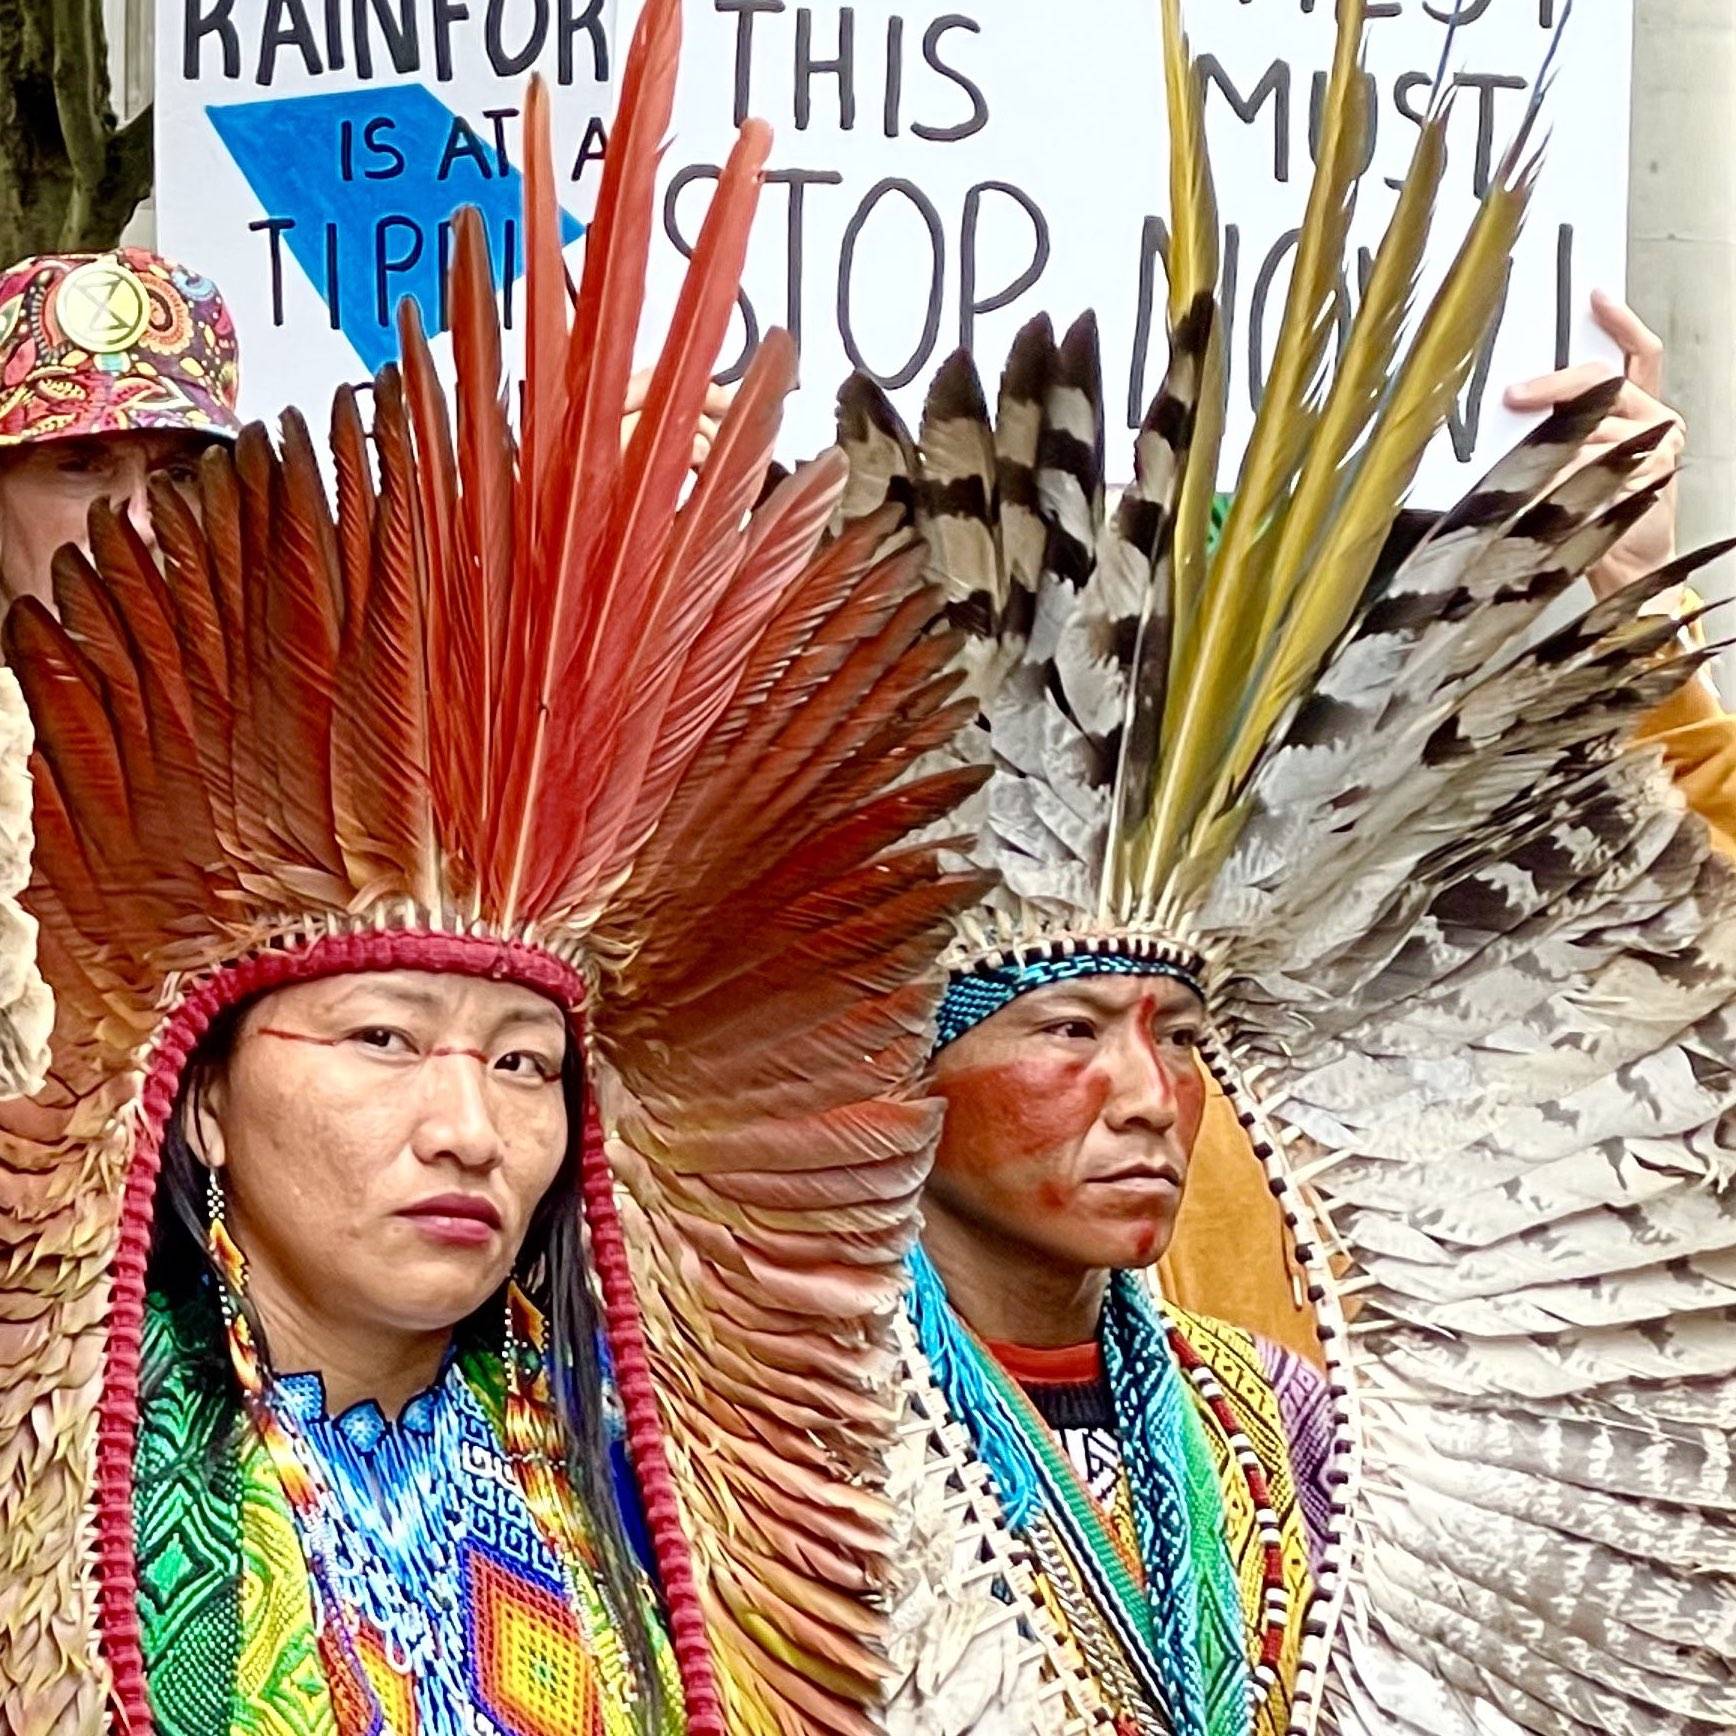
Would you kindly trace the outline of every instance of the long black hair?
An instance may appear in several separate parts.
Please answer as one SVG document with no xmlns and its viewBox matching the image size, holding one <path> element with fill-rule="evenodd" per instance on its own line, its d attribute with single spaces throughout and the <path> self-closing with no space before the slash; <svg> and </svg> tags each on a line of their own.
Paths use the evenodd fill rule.
<svg viewBox="0 0 1736 1736">
<path fill-rule="evenodd" d="M 585 1107 L 582 1061 L 570 1044 L 562 1077 L 568 1120 L 568 1151 L 556 1179 L 534 1210 L 512 1274 L 546 1320 L 548 1371 L 570 1487 L 591 1523 L 603 1585 L 639 1684 L 638 1717 L 647 1736 L 662 1730 L 665 1697 L 640 1587 L 640 1573 L 622 1516 L 615 1475 L 608 1396 L 602 1363 L 599 1319 L 585 1252 L 580 1169 Z M 228 1063 L 245 1009 L 245 1002 L 218 1017 L 186 1068 L 163 1144 L 148 1282 L 173 1305 L 182 1306 L 204 1295 L 214 1301 L 222 1281 L 207 1251 L 207 1167 L 188 1138 L 189 1113 L 195 1094 Z M 505 1295 L 499 1291 L 456 1328 L 456 1340 L 474 1345 L 499 1342 Z M 212 1377 L 225 1381 L 233 1394 L 237 1430 L 246 1424 L 221 1332 L 214 1327 L 206 1348 Z M 272 1365 L 263 1324 L 245 1297 L 240 1299 L 266 1367 Z"/>
</svg>

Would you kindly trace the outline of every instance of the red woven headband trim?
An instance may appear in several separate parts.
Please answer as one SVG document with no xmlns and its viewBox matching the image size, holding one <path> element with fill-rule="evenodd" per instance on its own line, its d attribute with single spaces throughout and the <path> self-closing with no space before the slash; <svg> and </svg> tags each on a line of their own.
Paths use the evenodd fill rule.
<svg viewBox="0 0 1736 1736">
<path fill-rule="evenodd" d="M 118 1726 L 136 1736 L 150 1736 L 154 1728 L 146 1685 L 139 1618 L 133 1510 L 133 1472 L 139 1416 L 138 1377 L 154 1200 L 164 1138 L 187 1063 L 218 1016 L 245 1000 L 288 984 L 368 971 L 417 970 L 515 982 L 548 996 L 567 1011 L 575 1042 L 582 1036 L 583 979 L 572 966 L 523 943 L 405 930 L 347 934 L 262 952 L 213 974 L 187 995 L 162 1029 L 141 1096 L 141 1115 L 126 1178 L 112 1279 L 103 1387 L 98 1413 L 96 1469 L 96 1544 L 101 1645 L 110 1665 Z M 725 1736 L 721 1710 L 694 1572 L 666 1454 L 645 1342 L 600 1133 L 588 1097 L 580 1182 L 603 1296 L 605 1323 L 687 1705 L 688 1727 L 699 1736 Z"/>
</svg>

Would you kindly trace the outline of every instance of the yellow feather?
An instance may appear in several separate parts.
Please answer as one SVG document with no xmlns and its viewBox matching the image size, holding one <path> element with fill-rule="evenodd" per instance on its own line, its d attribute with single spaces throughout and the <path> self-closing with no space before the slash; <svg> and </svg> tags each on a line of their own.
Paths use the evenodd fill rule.
<svg viewBox="0 0 1736 1736">
<path fill-rule="evenodd" d="M 1233 744 L 1220 765 L 1213 792 L 1188 843 L 1184 898 L 1204 884 L 1230 847 L 1239 828 L 1242 786 L 1270 732 L 1349 623 L 1426 448 L 1442 425 L 1468 376 L 1502 295 L 1508 261 L 1519 235 L 1534 181 L 1534 168 L 1491 188 L 1467 238 L 1427 313 L 1344 499 L 1326 527 L 1304 582 L 1262 660 L 1262 673 L 1235 707 Z"/>
<path fill-rule="evenodd" d="M 1149 897 L 1166 872 L 1217 768 L 1223 725 L 1237 716 L 1236 700 L 1246 673 L 1248 639 L 1264 615 L 1268 576 L 1287 497 L 1308 450 L 1317 416 L 1313 401 L 1336 321 L 1339 281 L 1358 181 L 1367 153 L 1370 112 L 1360 53 L 1366 0 L 1337 0 L 1337 48 L 1326 98 L 1317 162 L 1278 346 L 1231 512 L 1199 606 L 1196 626 L 1179 645 L 1162 734 L 1167 744 L 1147 828 L 1131 845 L 1144 861 L 1143 893 Z M 1166 24 L 1176 12 L 1175 0 L 1166 0 Z"/>
<path fill-rule="evenodd" d="M 1219 222 L 1204 126 L 1202 81 L 1181 22 L 1180 0 L 1164 0 L 1163 19 L 1166 93 L 1170 120 L 1171 235 L 1168 268 L 1169 287 L 1168 322 L 1172 333 L 1201 294 L 1216 294 L 1220 269 Z M 1204 365 L 1187 468 L 1178 497 L 1171 580 L 1171 680 L 1192 630 L 1207 571 L 1206 549 L 1224 421 L 1224 348 L 1220 321 L 1214 320 Z"/>
<path fill-rule="evenodd" d="M 1310 584 L 1301 592 L 1283 634 L 1259 708 L 1271 722 L 1343 629 L 1363 589 L 1423 456 L 1467 379 L 1502 295 L 1508 261 L 1521 230 L 1533 180 L 1529 171 L 1517 182 L 1493 188 L 1418 334 L 1343 505 L 1323 537 Z"/>
<path fill-rule="evenodd" d="M 1389 381 L 1412 303 L 1446 161 L 1446 112 L 1432 114 L 1421 132 L 1404 187 L 1381 246 L 1280 537 L 1260 642 L 1265 644 L 1284 617 L 1297 588 L 1314 569 L 1312 553 L 1323 524 L 1344 488 L 1343 469 L 1378 408 Z"/>
</svg>

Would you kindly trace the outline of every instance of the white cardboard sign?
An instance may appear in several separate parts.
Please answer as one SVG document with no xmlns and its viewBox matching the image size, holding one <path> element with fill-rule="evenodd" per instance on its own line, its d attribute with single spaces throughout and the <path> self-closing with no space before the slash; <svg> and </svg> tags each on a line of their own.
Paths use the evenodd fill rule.
<svg viewBox="0 0 1736 1736">
<path fill-rule="evenodd" d="M 439 286 L 454 210 L 475 203 L 484 211 L 498 281 L 523 278 L 519 217 L 522 105 L 531 72 L 550 83 L 556 159 L 569 237 L 576 238 L 594 199 L 616 71 L 615 0 L 158 0 L 156 124 L 159 249 L 216 280 L 230 304 L 240 338 L 243 413 L 270 419 L 293 401 L 318 425 L 335 386 L 366 377 L 396 352 L 396 307 L 403 294 L 415 295 L 431 332 L 442 329 Z"/>
<path fill-rule="evenodd" d="M 802 339 L 802 381 L 786 443 L 798 453 L 830 438 L 834 388 L 853 365 L 877 374 L 912 420 L 926 379 L 960 341 L 974 345 L 990 389 L 1013 334 L 1035 312 L 1048 310 L 1062 327 L 1087 306 L 1098 312 L 1111 413 L 1133 427 L 1162 372 L 1164 283 L 1155 247 L 1168 205 L 1158 0 L 876 0 L 798 5 L 791 0 L 688 0 L 686 57 L 669 162 L 658 314 L 672 302 L 678 239 L 691 241 L 739 113 L 766 117 L 778 134 L 746 287 L 753 323 L 794 326 Z M 1632 11 L 1629 0 L 1580 5 L 1562 44 L 1546 118 L 1553 135 L 1528 229 L 1514 258 L 1501 324 L 1454 425 L 1429 456 L 1417 497 L 1434 505 L 1454 499 L 1520 427 L 1499 405 L 1503 387 L 1566 362 L 1614 353 L 1588 321 L 1591 288 L 1622 289 L 1625 272 Z M 1240 453 L 1277 330 L 1311 170 L 1310 125 L 1334 45 L 1333 0 L 1189 0 L 1185 13 L 1195 51 L 1206 59 L 1208 128 L 1224 223 L 1233 379 L 1227 460 Z M 1529 98 L 1566 0 L 1459 0 L 1461 19 L 1446 65 L 1456 84 L 1447 179 L 1436 229 L 1434 270 L 1444 269 Z M 1378 244 L 1443 55 L 1452 0 L 1371 0 L 1365 53 L 1379 127 L 1354 234 L 1362 248 Z M 1126 475 L 1130 440 L 1112 446 L 1111 470 Z M 725 365 L 737 362 L 747 331 L 739 318 Z"/>
<path fill-rule="evenodd" d="M 644 343 L 655 344 L 739 111 L 768 118 L 777 134 L 742 306 L 720 365 L 738 368 L 754 335 L 781 323 L 802 338 L 802 379 L 783 442 L 791 459 L 829 442 L 835 387 L 854 365 L 879 375 L 914 421 L 925 382 L 957 343 L 972 342 L 991 385 L 1013 334 L 1034 313 L 1098 312 L 1111 414 L 1131 427 L 1162 372 L 1164 282 L 1157 247 L 1168 206 L 1158 0 L 816 0 L 685 0 L 686 42 Z M 242 338 L 244 410 L 269 417 L 290 400 L 316 410 L 339 380 L 361 378 L 390 352 L 392 310 L 400 293 L 416 294 L 436 331 L 444 220 L 458 204 L 481 201 L 503 275 L 514 279 L 519 111 L 531 69 L 550 79 L 571 230 L 589 213 L 618 63 L 640 0 L 158 0 L 158 211 L 162 249 L 216 278 L 231 301 Z M 1458 416 L 1427 461 L 1417 497 L 1430 505 L 1455 497 L 1519 427 L 1499 406 L 1502 387 L 1566 361 L 1611 353 L 1585 317 L 1591 288 L 1624 283 L 1632 0 L 1581 3 L 1563 41 L 1547 112 L 1550 147 L 1529 226 L 1514 257 L 1501 322 Z M 1229 461 L 1240 451 L 1279 320 L 1310 171 L 1311 114 L 1333 49 L 1333 0 L 1187 0 L 1189 30 L 1206 67 L 1208 124 L 1224 222 L 1232 367 Z M 1458 0 L 1461 20 L 1446 63 L 1457 90 L 1434 260 L 1443 269 L 1474 209 L 1475 194 L 1523 113 L 1566 0 Z M 1355 230 L 1359 246 L 1377 243 L 1442 54 L 1453 0 L 1370 0 L 1366 54 L 1379 126 Z M 1113 442 L 1110 469 L 1125 474 L 1129 439 Z"/>
</svg>

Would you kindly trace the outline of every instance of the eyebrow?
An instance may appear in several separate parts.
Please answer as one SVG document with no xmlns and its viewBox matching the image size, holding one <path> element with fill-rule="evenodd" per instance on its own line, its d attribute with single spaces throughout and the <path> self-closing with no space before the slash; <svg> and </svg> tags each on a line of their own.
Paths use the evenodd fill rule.
<svg viewBox="0 0 1736 1736">
<path fill-rule="evenodd" d="M 372 998 L 424 1013 L 437 1013 L 443 1010 L 441 991 L 409 983 L 387 983 L 362 981 L 358 979 L 346 985 L 328 1006 L 332 1013 L 342 1013 L 358 998 Z M 557 1029 L 564 1037 L 567 1023 L 554 1003 L 527 994 L 526 999 L 502 1012 L 493 1023 L 490 1034 L 497 1039 L 502 1032 L 518 1026 L 545 1026 L 552 1036 Z"/>
<path fill-rule="evenodd" d="M 1088 978 L 1066 985 L 1063 992 L 1035 1007 L 1027 1002 L 1027 1009 L 1038 1016 L 1054 1017 L 1071 1008 L 1085 1010 L 1101 1017 L 1116 1017 L 1134 1009 L 1117 1001 L 1112 1004 L 1107 996 L 1093 989 Z M 1154 1016 L 1164 1019 L 1204 1017 L 1204 1008 L 1192 991 L 1168 978 L 1154 976 L 1148 980 L 1153 984 Z"/>
</svg>

